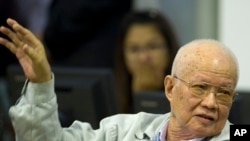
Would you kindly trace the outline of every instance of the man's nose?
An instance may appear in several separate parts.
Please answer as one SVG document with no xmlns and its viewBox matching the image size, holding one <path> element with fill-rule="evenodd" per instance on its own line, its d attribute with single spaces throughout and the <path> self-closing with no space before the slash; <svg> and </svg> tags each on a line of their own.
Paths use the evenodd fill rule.
<svg viewBox="0 0 250 141">
<path fill-rule="evenodd" d="M 203 99 L 202 104 L 204 106 L 208 108 L 209 109 L 215 109 L 217 106 L 216 94 L 213 92 L 209 92 L 209 94 Z"/>
</svg>

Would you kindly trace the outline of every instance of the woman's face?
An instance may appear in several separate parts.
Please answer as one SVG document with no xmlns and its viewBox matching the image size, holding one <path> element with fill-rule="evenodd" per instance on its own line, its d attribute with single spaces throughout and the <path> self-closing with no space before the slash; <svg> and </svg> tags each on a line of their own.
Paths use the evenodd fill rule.
<svg viewBox="0 0 250 141">
<path fill-rule="evenodd" d="M 126 38 L 125 36 L 124 45 L 124 49 L 125 63 L 127 66 L 128 70 L 132 75 L 132 77 L 138 77 L 145 82 L 148 81 L 161 81 L 161 84 L 165 75 L 164 73 L 166 68 L 169 63 L 169 51 L 166 42 L 161 34 L 156 27 L 152 24 L 133 24 L 128 30 Z"/>
</svg>

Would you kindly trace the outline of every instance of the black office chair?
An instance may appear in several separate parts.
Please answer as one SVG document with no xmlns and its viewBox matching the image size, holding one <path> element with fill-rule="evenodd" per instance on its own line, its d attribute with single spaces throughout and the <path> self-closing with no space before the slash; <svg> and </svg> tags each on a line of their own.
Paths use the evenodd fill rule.
<svg viewBox="0 0 250 141">
<path fill-rule="evenodd" d="M 235 99 L 233 103 L 232 107 L 230 111 L 229 117 L 229 121 L 230 121 L 234 124 L 250 124 L 250 91 L 239 91 L 238 94 Z"/>
</svg>

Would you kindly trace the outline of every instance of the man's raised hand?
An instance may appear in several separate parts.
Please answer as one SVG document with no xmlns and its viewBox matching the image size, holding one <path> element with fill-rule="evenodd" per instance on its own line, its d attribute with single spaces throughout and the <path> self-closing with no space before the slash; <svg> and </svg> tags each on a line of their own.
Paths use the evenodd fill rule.
<svg viewBox="0 0 250 141">
<path fill-rule="evenodd" d="M 8 18 L 7 21 L 8 27 L 1 26 L 0 28 L 0 32 L 1 32 L 9 38 L 9 39 L 4 38 L 0 37 L 0 44 L 1 44 L 7 48 L 14 54 L 15 54 L 19 62 L 22 67 L 26 77 L 31 81 L 34 82 L 43 82 L 47 81 L 51 79 L 51 69 L 46 55 L 44 46 L 43 45 L 39 39 L 29 30 L 25 28 L 17 22 L 15 20 Z"/>
</svg>

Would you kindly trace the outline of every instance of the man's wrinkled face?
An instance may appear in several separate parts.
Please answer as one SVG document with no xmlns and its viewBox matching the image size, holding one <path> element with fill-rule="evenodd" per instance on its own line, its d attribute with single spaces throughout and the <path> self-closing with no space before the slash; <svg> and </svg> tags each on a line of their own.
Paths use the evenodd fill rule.
<svg viewBox="0 0 250 141">
<path fill-rule="evenodd" d="M 171 105 L 172 118 L 170 120 L 180 129 L 184 129 L 189 131 L 195 134 L 199 137 L 211 136 L 220 133 L 223 128 L 228 117 L 229 113 L 232 103 L 234 95 L 234 90 L 237 82 L 235 65 L 224 56 L 217 54 L 208 48 L 208 52 L 203 54 L 199 52 L 199 50 L 195 53 L 196 50 L 192 50 L 192 53 L 186 53 L 189 55 L 183 55 L 182 61 L 178 67 L 182 71 L 176 72 L 175 76 L 170 76 L 164 81 L 168 81 L 172 83 L 165 83 L 165 87 L 169 87 L 166 85 L 172 85 L 170 90 L 166 91 L 170 94 L 167 94 Z M 188 59 L 192 61 L 184 61 Z"/>
<path fill-rule="evenodd" d="M 175 79 L 175 87 L 173 91 L 173 99 L 171 103 L 173 113 L 175 117 L 178 126 L 188 128 L 194 132 L 197 132 L 197 134 L 211 135 L 219 133 L 222 129 L 228 116 L 231 105 L 231 103 L 223 103 L 217 99 L 216 93 L 217 93 L 215 86 L 222 87 L 223 85 L 232 83 L 229 78 L 224 77 L 223 75 L 213 74 L 210 72 L 200 72 L 193 76 L 194 77 L 186 80 L 192 82 L 196 85 L 200 85 L 202 87 L 208 87 L 204 89 L 208 91 L 208 95 L 203 98 L 198 97 L 194 95 L 192 90 L 185 84 L 179 80 Z M 210 86 L 204 86 L 203 81 L 214 85 Z M 206 73 L 207 74 L 214 77 L 207 77 Z"/>
</svg>

